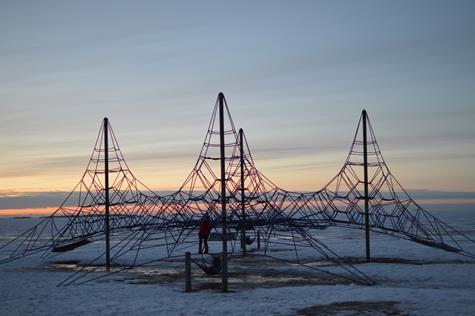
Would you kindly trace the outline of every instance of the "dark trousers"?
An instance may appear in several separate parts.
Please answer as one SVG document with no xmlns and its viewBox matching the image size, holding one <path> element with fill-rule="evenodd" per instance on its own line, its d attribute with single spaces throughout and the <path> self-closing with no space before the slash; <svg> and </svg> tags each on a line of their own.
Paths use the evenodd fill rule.
<svg viewBox="0 0 475 316">
<path fill-rule="evenodd" d="M 204 253 L 207 254 L 209 250 L 207 240 L 208 240 L 208 236 L 202 237 L 203 236 L 199 236 L 199 253 L 203 253 L 203 249 L 204 251 Z M 204 250 L 203 247 L 203 243 L 204 245 Z"/>
</svg>

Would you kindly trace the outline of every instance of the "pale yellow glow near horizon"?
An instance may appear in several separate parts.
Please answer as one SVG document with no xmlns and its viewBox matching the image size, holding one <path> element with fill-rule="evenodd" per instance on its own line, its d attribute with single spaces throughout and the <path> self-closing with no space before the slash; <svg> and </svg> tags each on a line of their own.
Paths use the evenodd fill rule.
<svg viewBox="0 0 475 316">
<path fill-rule="evenodd" d="M 320 189 L 330 181 L 340 170 L 341 164 L 327 162 L 323 167 L 318 161 L 312 167 L 312 162 L 304 158 L 283 161 L 275 160 L 256 162 L 259 170 L 278 186 L 284 189 L 298 191 L 315 191 Z M 423 163 L 412 163 L 396 164 L 391 170 L 404 187 L 410 189 L 438 190 L 443 191 L 473 191 L 472 175 L 473 171 L 462 170 L 455 168 L 448 170 L 427 165 Z M 27 176 L 23 175 L 18 177 L 13 176 L 0 179 L 0 187 L 3 192 L 14 192 L 18 193 L 31 192 L 71 191 L 81 178 L 83 171 L 78 172 L 52 173 L 45 172 Z M 132 171 L 137 178 L 153 191 L 173 191 L 179 188 L 189 173 L 193 164 L 189 162 L 190 168 L 169 168 L 165 166 L 159 167 L 153 164 L 145 165 L 136 163 L 137 167 L 131 167 Z M 300 164 L 306 166 L 300 168 Z"/>
<path fill-rule="evenodd" d="M 304 154 L 296 154 L 292 157 L 286 157 L 258 158 L 262 154 L 257 147 L 255 151 L 254 160 L 257 168 L 280 188 L 293 191 L 317 191 L 329 182 L 341 169 L 347 154 L 343 145 L 341 150 L 320 153 Z M 49 166 L 41 169 L 29 166 L 37 158 L 8 159 L 3 166 L 8 171 L 0 176 L 0 191 L 5 192 L 14 192 L 20 194 L 24 192 L 32 192 L 71 191 L 82 177 L 89 158 L 88 154 L 80 156 L 76 152 L 76 156 L 52 157 L 50 161 L 46 155 L 42 154 L 42 164 Z M 389 167 L 393 174 L 405 188 L 444 191 L 460 191 L 469 192 L 475 189 L 475 169 L 468 170 L 463 167 L 470 163 L 470 157 L 428 161 L 414 159 L 410 159 L 411 153 L 389 150 L 383 152 Z M 147 187 L 154 191 L 173 191 L 178 190 L 192 169 L 196 161 L 196 156 L 189 154 L 176 158 L 162 158 L 158 153 L 155 159 L 138 159 L 128 158 L 127 154 L 132 155 L 136 152 L 136 148 L 129 149 L 126 145 L 125 157 L 129 167 L 137 179 L 144 183 Z M 153 153 L 154 149 L 148 149 Z"/>
</svg>

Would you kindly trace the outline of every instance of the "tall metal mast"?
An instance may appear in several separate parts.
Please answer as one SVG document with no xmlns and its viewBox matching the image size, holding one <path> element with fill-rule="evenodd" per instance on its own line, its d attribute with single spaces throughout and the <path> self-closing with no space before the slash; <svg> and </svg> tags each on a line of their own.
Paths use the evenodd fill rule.
<svg viewBox="0 0 475 316">
<path fill-rule="evenodd" d="M 110 227 L 109 208 L 110 204 L 109 197 L 109 154 L 108 135 L 108 131 L 109 127 L 108 118 L 104 118 L 103 122 L 104 138 L 104 173 L 105 181 L 104 179 L 105 185 L 105 236 L 106 258 L 106 266 L 107 270 L 110 270 Z"/>
<path fill-rule="evenodd" d="M 241 245 L 244 257 L 247 253 L 246 246 L 246 241 L 245 212 L 245 191 L 244 184 L 245 186 L 244 175 L 244 149 L 243 134 L 243 130 L 242 127 L 239 131 L 240 154 L 240 170 L 241 174 L 240 178 L 241 202 L 242 217 L 241 234 Z"/>
<path fill-rule="evenodd" d="M 225 145 L 224 122 L 224 97 L 223 93 L 219 93 L 218 98 L 219 105 L 220 143 L 220 154 L 221 176 L 221 195 L 222 215 L 221 213 L 222 221 L 222 252 L 223 250 L 222 259 L 222 288 L 223 292 L 228 292 L 228 277 L 227 254 L 227 229 L 226 206 L 227 200 L 226 195 L 225 152 Z"/>
<path fill-rule="evenodd" d="M 363 160 L 364 170 L 364 189 L 365 219 L 365 230 L 366 252 L 366 259 L 368 263 L 370 260 L 370 236 L 369 213 L 369 207 L 368 184 L 368 164 L 367 141 L 367 115 L 366 110 L 362 110 L 363 122 L 363 156 L 364 162 Z"/>
</svg>

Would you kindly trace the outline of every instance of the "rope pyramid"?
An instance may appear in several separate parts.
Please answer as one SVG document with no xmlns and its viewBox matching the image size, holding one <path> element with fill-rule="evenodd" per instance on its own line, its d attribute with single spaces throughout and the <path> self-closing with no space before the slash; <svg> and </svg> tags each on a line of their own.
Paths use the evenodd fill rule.
<svg viewBox="0 0 475 316">
<path fill-rule="evenodd" d="M 414 201 L 391 173 L 383 158 L 373 130 L 365 111 L 361 115 L 347 159 L 338 174 L 318 192 L 292 192 L 280 188 L 258 170 L 252 157 L 250 148 L 244 133 L 236 130 L 225 98 L 221 94 L 216 101 L 200 154 L 190 174 L 176 192 L 162 196 L 155 193 L 138 180 L 129 169 L 110 124 L 102 125 L 86 170 L 78 184 L 54 213 L 16 238 L 1 246 L 2 254 L 0 264 L 39 252 L 48 257 L 52 252 L 61 252 L 74 249 L 91 241 L 104 239 L 105 230 L 105 207 L 106 201 L 104 180 L 106 150 L 108 155 L 109 189 L 109 227 L 114 243 L 111 249 L 113 263 L 121 261 L 126 269 L 155 263 L 164 259 L 183 255 L 185 251 L 197 249 L 196 232 L 203 214 L 208 213 L 215 230 L 221 229 L 225 220 L 228 231 L 243 232 L 251 236 L 262 235 L 264 246 L 261 254 L 323 270 L 314 264 L 324 259 L 340 267 L 346 279 L 365 284 L 373 283 L 368 277 L 346 262 L 318 239 L 316 231 L 329 226 L 364 228 L 366 223 L 364 202 L 368 202 L 367 223 L 371 231 L 391 235 L 471 257 L 475 256 L 462 247 L 467 243 L 475 243 L 470 238 L 433 216 Z M 226 153 L 224 158 L 227 214 L 224 220 L 221 213 L 222 202 L 220 168 L 220 134 L 218 112 L 220 96 L 224 103 L 224 144 Z M 76 283 L 92 271 L 101 270 L 97 268 L 84 270 L 67 279 L 64 284 Z M 237 253 L 242 246 L 235 245 L 237 239 L 229 241 L 231 248 L 229 256 Z M 103 262 L 106 253 L 102 253 L 89 264 Z M 363 119 L 370 137 L 363 141 Z M 276 248 L 288 249 L 292 254 L 283 253 L 281 259 Z M 365 164 L 368 172 L 367 182 L 362 175 Z M 104 147 L 104 135 L 108 135 L 108 147 Z M 366 183 L 369 188 L 366 196 L 364 188 Z M 363 148 L 366 144 L 366 156 Z"/>
</svg>

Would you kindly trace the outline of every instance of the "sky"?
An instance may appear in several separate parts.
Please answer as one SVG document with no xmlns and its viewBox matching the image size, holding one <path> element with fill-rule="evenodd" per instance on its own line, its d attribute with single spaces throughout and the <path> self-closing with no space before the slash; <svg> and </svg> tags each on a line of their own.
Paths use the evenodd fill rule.
<svg viewBox="0 0 475 316">
<path fill-rule="evenodd" d="M 173 190 L 179 187 L 194 165 L 202 144 L 217 95 L 221 91 L 225 94 L 235 124 L 245 130 L 257 167 L 281 187 L 291 190 L 318 190 L 338 172 L 345 159 L 362 109 L 366 109 L 387 163 L 403 186 L 411 190 L 475 192 L 475 3 L 471 1 L 121 1 L 2 1 L 0 6 L 0 209 L 44 207 L 44 198 L 72 190 L 84 172 L 103 117 L 108 116 L 128 163 L 136 176 L 153 190 Z"/>
</svg>

